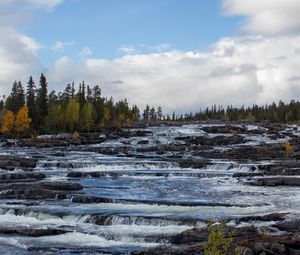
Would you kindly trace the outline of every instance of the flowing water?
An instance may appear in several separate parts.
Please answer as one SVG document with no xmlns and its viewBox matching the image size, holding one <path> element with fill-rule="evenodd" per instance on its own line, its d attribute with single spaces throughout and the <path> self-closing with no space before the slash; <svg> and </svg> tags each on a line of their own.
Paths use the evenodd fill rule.
<svg viewBox="0 0 300 255">
<path fill-rule="evenodd" d="M 212 164 L 199 169 L 181 168 L 175 157 L 194 158 L 189 147 L 183 152 L 166 152 L 160 153 L 144 152 L 143 148 L 160 145 L 181 144 L 181 140 L 175 137 L 194 136 L 204 136 L 213 137 L 217 134 L 206 134 L 198 124 L 179 127 L 156 127 L 148 128 L 152 133 L 145 137 L 117 138 L 100 144 L 79 146 L 70 148 L 47 148 L 43 149 L 27 148 L 0 148 L 0 154 L 16 154 L 28 157 L 39 157 L 38 165 L 33 171 L 45 173 L 49 182 L 78 182 L 85 188 L 77 193 L 95 197 L 110 199 L 103 203 L 84 203 L 76 202 L 71 199 L 20 200 L 2 199 L 0 203 L 0 227 L 56 228 L 66 230 L 64 234 L 50 236 L 34 237 L 18 235 L 0 235 L 0 254 L 80 254 L 126 254 L 132 251 L 164 244 L 169 245 L 168 238 L 192 227 L 204 227 L 207 220 L 234 219 L 242 216 L 259 215 L 275 212 L 290 212 L 295 215 L 300 212 L 300 189 L 288 187 L 258 187 L 246 185 L 240 180 L 231 176 L 237 172 L 248 172 L 258 166 L 269 162 L 237 162 L 230 160 L 214 160 Z M 97 153 L 97 148 L 118 148 L 124 146 L 129 147 L 131 154 L 104 155 Z M 247 144 L 272 143 L 283 142 L 273 140 L 265 134 L 247 136 Z M 68 173 L 81 172 L 82 178 L 68 177 Z M 213 149 L 226 149 L 226 147 L 219 147 Z M 141 144 L 140 140 L 149 142 Z"/>
</svg>

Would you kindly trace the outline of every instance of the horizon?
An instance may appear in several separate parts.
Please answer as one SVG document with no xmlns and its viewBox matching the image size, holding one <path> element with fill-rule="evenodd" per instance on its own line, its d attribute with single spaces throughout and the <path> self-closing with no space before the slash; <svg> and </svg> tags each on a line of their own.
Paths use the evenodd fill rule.
<svg viewBox="0 0 300 255">
<path fill-rule="evenodd" d="M 61 0 L 44 1 L 40 0 L 0 1 L 0 28 L 2 36 L 0 38 L 0 94 L 8 95 L 14 80 L 19 80 L 25 85 L 32 74 L 37 84 L 38 75 L 43 72 L 48 80 L 50 90 L 62 91 L 68 83 L 74 81 L 77 86 L 82 80 L 91 85 L 99 84 L 105 97 L 113 96 L 116 100 L 127 98 L 130 104 L 136 104 L 143 109 L 147 103 L 157 107 L 161 105 L 165 112 L 189 113 L 213 105 L 232 105 L 238 107 L 244 105 L 263 104 L 282 101 L 299 100 L 300 90 L 298 84 L 300 80 L 298 73 L 300 48 L 298 48 L 300 23 L 297 18 L 300 3 L 295 0 L 283 1 L 258 0 L 241 2 L 236 0 L 210 1 L 201 2 L 194 0 L 188 2 L 164 0 L 146 1 L 130 0 L 99 1 Z"/>
</svg>

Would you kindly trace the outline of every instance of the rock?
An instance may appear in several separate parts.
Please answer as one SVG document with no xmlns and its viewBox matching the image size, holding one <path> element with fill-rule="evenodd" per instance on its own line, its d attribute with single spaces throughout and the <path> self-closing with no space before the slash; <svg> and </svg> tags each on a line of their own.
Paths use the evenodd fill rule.
<svg viewBox="0 0 300 255">
<path fill-rule="evenodd" d="M 51 190 L 44 189 L 30 188 L 18 188 L 14 189 L 11 189 L 3 191 L 1 193 L 0 197 L 6 198 L 23 199 L 65 199 L 67 198 L 66 193 L 53 191 Z"/>
<path fill-rule="evenodd" d="M 192 229 L 187 230 L 175 236 L 171 239 L 171 242 L 175 244 L 185 244 L 201 242 L 208 240 L 209 232 L 207 228 L 201 229 L 196 228 L 192 228 Z"/>
<path fill-rule="evenodd" d="M 289 213 L 280 213 L 277 212 L 273 213 L 260 216 L 248 216 L 239 218 L 237 221 L 238 222 L 245 221 L 243 222 L 258 221 L 277 221 L 284 220 Z"/>
<path fill-rule="evenodd" d="M 141 140 L 137 142 L 137 144 L 142 145 L 144 145 L 149 144 L 149 140 Z"/>
<path fill-rule="evenodd" d="M 0 168 L 7 169 L 12 170 L 10 169 L 21 168 L 35 168 L 37 163 L 37 160 L 35 159 L 26 158 L 15 156 L 5 155 L 1 155 L 0 158 Z"/>
<path fill-rule="evenodd" d="M 190 158 L 188 159 L 182 159 L 178 162 L 180 167 L 183 168 L 193 168 L 198 169 L 205 168 L 209 165 L 211 164 L 210 160 L 206 159 L 200 159 Z"/>
<path fill-rule="evenodd" d="M 26 182 L 37 181 L 42 179 L 46 177 L 45 174 L 41 173 L 27 172 L 18 172 L 18 173 L 0 174 L 0 183 L 3 182 Z"/>
<path fill-rule="evenodd" d="M 300 177 L 290 177 L 280 176 L 278 177 L 274 177 L 258 178 L 255 180 L 251 182 L 248 182 L 248 184 L 256 186 L 300 186 Z"/>
<path fill-rule="evenodd" d="M 300 219 L 294 219 L 292 220 L 288 220 L 278 223 L 272 226 L 282 231 L 300 231 Z"/>
<path fill-rule="evenodd" d="M 3 234 L 14 234 L 26 236 L 35 237 L 47 236 L 64 234 L 70 232 L 62 229 L 50 228 L 29 228 L 5 227 L 0 227 L 0 233 Z"/>
<path fill-rule="evenodd" d="M 39 186 L 43 189 L 54 190 L 69 190 L 67 191 L 79 190 L 83 189 L 82 185 L 81 185 L 78 183 L 68 183 L 60 182 L 62 183 L 56 182 L 49 182 L 45 183 L 41 183 Z"/>
<path fill-rule="evenodd" d="M 233 177 L 237 178 L 242 177 L 252 177 L 259 176 L 263 176 L 263 173 L 259 172 L 236 172 L 238 173 L 234 173 L 233 176 Z"/>
<path fill-rule="evenodd" d="M 112 203 L 113 201 L 113 200 L 109 198 L 97 197 L 85 195 L 75 195 L 71 197 L 72 202 L 83 203 Z"/>
<path fill-rule="evenodd" d="M 238 126 L 225 125 L 227 126 L 207 126 L 202 128 L 202 130 L 208 133 L 242 133 L 247 131 L 248 130 L 244 127 Z"/>
</svg>

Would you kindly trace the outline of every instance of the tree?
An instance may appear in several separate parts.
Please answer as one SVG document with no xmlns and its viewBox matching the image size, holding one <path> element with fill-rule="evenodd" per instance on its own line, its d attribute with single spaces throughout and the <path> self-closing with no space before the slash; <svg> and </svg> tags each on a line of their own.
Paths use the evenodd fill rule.
<svg viewBox="0 0 300 255">
<path fill-rule="evenodd" d="M 97 124 L 101 124 L 99 123 L 103 120 L 104 112 L 104 98 L 101 97 L 101 88 L 97 85 L 92 88 L 92 102 L 96 113 L 95 118 L 95 123 Z"/>
<path fill-rule="evenodd" d="M 48 116 L 46 118 L 46 127 L 55 132 L 56 132 L 59 130 L 65 130 L 66 126 L 65 114 L 65 110 L 62 106 L 61 104 L 57 103 L 50 105 L 49 110 Z"/>
<path fill-rule="evenodd" d="M 32 121 L 30 117 L 29 118 L 29 114 L 27 106 L 23 106 L 18 112 L 16 116 L 15 125 L 14 123 L 15 131 L 18 133 L 22 133 L 29 129 L 30 124 Z"/>
<path fill-rule="evenodd" d="M 61 99 L 65 105 L 67 105 L 69 101 L 72 97 L 72 86 L 69 82 L 69 85 L 68 83 L 63 93 L 62 94 Z"/>
<path fill-rule="evenodd" d="M 89 131 L 94 125 L 94 121 L 95 111 L 93 107 L 92 103 L 85 103 L 85 104 L 81 110 L 80 113 L 80 124 L 81 128 L 87 130 L 89 133 Z"/>
<path fill-rule="evenodd" d="M 38 112 L 39 124 L 43 124 L 44 120 L 44 119 L 48 114 L 48 94 L 46 77 L 42 73 L 40 77 L 40 81 L 38 93 L 37 100 L 38 108 Z"/>
<path fill-rule="evenodd" d="M 6 109 L 11 111 L 15 114 L 18 112 L 21 107 L 25 105 L 25 99 L 24 90 L 21 82 L 19 81 L 20 82 L 15 81 L 13 84 L 12 90 L 10 95 L 9 96 L 6 101 Z"/>
<path fill-rule="evenodd" d="M 26 98 L 26 106 L 28 107 L 29 117 L 31 118 L 33 123 L 36 124 L 37 118 L 36 114 L 37 116 L 36 99 L 36 94 L 35 96 L 36 89 L 34 81 L 32 77 L 30 75 L 27 87 Z"/>
<path fill-rule="evenodd" d="M 146 107 L 143 113 L 143 119 L 144 121 L 148 121 L 150 116 L 150 106 L 148 105 L 146 105 Z"/>
<path fill-rule="evenodd" d="M 174 111 L 173 110 L 172 117 L 172 121 L 175 121 L 176 119 L 176 115 Z"/>
<path fill-rule="evenodd" d="M 156 120 L 157 116 L 156 118 L 156 112 L 154 107 L 153 106 L 150 110 L 150 116 L 149 116 L 151 120 Z"/>
<path fill-rule="evenodd" d="M 131 120 L 134 121 L 138 121 L 140 117 L 140 111 L 137 105 L 133 105 L 131 111 Z"/>
<path fill-rule="evenodd" d="M 111 118 L 110 109 L 108 107 L 104 106 L 103 111 L 103 122 L 105 123 L 109 122 L 110 118 Z"/>
<path fill-rule="evenodd" d="M 2 133 L 6 134 L 10 133 L 13 129 L 15 117 L 13 112 L 11 111 L 7 111 L 5 114 L 2 125 L 1 130 Z"/>
<path fill-rule="evenodd" d="M 18 81 L 17 86 L 17 103 L 19 108 L 18 110 L 25 105 L 25 94 L 24 89 L 22 85 L 21 81 Z"/>
<path fill-rule="evenodd" d="M 162 120 L 162 108 L 160 105 L 157 109 L 156 115 L 158 120 Z"/>
<path fill-rule="evenodd" d="M 247 121 L 250 123 L 254 123 L 255 121 L 255 116 L 251 113 L 253 112 L 249 112 L 247 115 Z"/>
<path fill-rule="evenodd" d="M 76 126 L 79 122 L 79 114 L 80 106 L 78 102 L 75 99 L 71 99 L 68 104 L 67 106 L 65 118 L 66 124 L 70 131 L 73 132 Z"/>
<path fill-rule="evenodd" d="M 83 80 L 82 84 L 79 85 L 79 89 L 77 95 L 77 97 L 80 107 L 81 110 L 84 105 L 86 101 L 86 99 L 85 84 Z"/>
</svg>

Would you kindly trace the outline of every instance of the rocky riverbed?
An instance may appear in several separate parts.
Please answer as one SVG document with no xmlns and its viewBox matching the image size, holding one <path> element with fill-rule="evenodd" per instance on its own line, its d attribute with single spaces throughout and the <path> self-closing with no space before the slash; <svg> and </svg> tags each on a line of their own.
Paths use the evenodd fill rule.
<svg viewBox="0 0 300 255">
<path fill-rule="evenodd" d="M 242 248 L 242 254 L 300 254 L 300 126 L 292 125 L 235 125 L 213 124 L 189 124 L 191 125 L 141 127 L 102 133 L 81 134 L 76 140 L 71 135 L 41 136 L 34 140 L 1 140 L 0 152 L 0 254 L 160 254 L 203 254 L 203 247 L 208 237 L 207 221 L 227 221 L 226 233 L 234 229 L 233 244 Z M 283 145 L 287 140 L 292 146 L 292 153 L 287 153 Z"/>
</svg>

